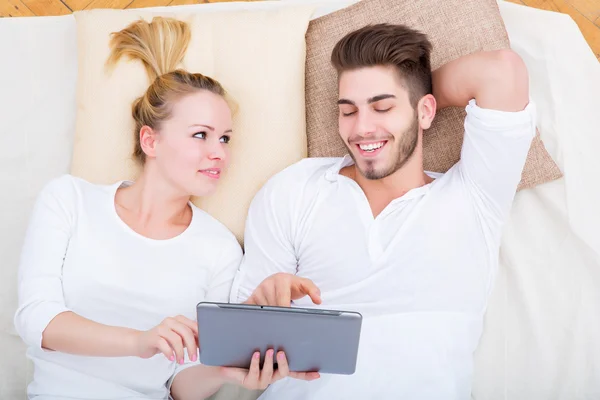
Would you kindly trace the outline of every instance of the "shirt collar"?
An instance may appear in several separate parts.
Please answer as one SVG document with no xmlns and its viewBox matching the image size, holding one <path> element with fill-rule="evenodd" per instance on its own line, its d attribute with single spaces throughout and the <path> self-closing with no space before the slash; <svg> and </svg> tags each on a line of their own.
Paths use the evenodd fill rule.
<svg viewBox="0 0 600 400">
<path fill-rule="evenodd" d="M 325 174 L 325 179 L 331 182 L 335 182 L 339 179 L 341 169 L 354 164 L 352 157 L 348 154 L 344 155 L 346 156 L 340 158 L 329 168 L 327 170 Z"/>
</svg>

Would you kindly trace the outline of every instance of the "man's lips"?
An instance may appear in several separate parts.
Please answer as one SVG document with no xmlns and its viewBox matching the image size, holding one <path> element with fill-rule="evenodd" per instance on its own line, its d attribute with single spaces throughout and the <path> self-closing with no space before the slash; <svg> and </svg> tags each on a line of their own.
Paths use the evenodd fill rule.
<svg viewBox="0 0 600 400">
<path fill-rule="evenodd" d="M 386 140 L 380 140 L 378 141 L 362 141 L 354 144 L 356 147 L 360 155 L 364 157 L 373 157 L 379 154 L 386 145 L 388 141 Z"/>
</svg>

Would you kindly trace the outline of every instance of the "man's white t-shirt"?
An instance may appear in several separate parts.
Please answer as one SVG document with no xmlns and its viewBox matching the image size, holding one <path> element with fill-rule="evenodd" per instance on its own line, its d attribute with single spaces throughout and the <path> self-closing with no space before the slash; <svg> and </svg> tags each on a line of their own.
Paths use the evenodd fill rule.
<svg viewBox="0 0 600 400">
<path fill-rule="evenodd" d="M 98 323 L 141 330 L 151 329 L 167 317 L 181 315 L 196 320 L 196 303 L 204 300 L 227 302 L 235 273 L 242 258 L 242 250 L 234 235 L 218 221 L 192 204 L 193 217 L 191 223 L 183 233 L 171 239 L 153 240 L 138 234 L 122 221 L 115 210 L 114 197 L 118 188 L 130 182 L 118 182 L 112 185 L 95 185 L 67 174 L 50 182 L 41 192 L 34 207 L 22 252 L 18 281 L 19 306 L 15 316 L 16 329 L 28 346 L 27 356 L 35 363 L 34 379 L 28 388 L 29 397 L 37 400 L 76 399 L 169 399 L 169 385 L 173 376 L 185 367 L 192 365 L 186 353 L 186 364 L 182 366 L 170 361 L 161 353 L 147 360 L 135 357 L 86 357 L 41 349 L 42 333 L 50 321 L 61 312 L 70 311 Z"/>
<path fill-rule="evenodd" d="M 320 288 L 323 301 L 321 308 L 357 311 L 364 315 L 357 369 L 355 375 L 323 375 L 318 381 L 306 382 L 287 378 L 273 385 L 263 395 L 263 399 L 401 399 L 470 399 L 473 355 L 482 332 L 483 317 L 496 272 L 502 229 L 516 191 L 535 130 L 535 107 L 532 102 L 521 112 L 505 112 L 479 108 L 473 99 L 466 108 L 465 134 L 460 161 L 443 175 L 430 173 L 436 179 L 431 183 L 413 190 L 394 200 L 374 219 L 365 194 L 355 181 L 339 174 L 340 169 L 353 163 L 351 157 L 304 159 L 275 176 L 260 190 L 250 206 L 245 233 L 245 255 L 232 289 L 231 302 L 244 302 L 265 278 L 277 272 L 286 272 L 311 279 Z M 308 296 L 292 304 L 296 306 L 314 307 Z"/>
</svg>

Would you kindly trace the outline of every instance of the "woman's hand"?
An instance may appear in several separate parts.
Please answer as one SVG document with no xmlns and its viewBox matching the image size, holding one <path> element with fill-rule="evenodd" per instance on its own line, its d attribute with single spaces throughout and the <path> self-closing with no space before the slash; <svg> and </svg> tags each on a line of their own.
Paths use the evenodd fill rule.
<svg viewBox="0 0 600 400">
<path fill-rule="evenodd" d="M 174 317 L 169 317 L 164 320 L 157 326 L 147 331 L 139 332 L 135 339 L 136 353 L 140 358 L 149 358 L 159 353 L 164 354 L 170 361 L 176 361 L 180 364 L 184 364 L 184 348 L 187 349 L 188 355 L 192 362 L 196 361 L 197 357 L 198 343 L 198 332 L 197 323 L 183 316 L 178 316 Z"/>
<path fill-rule="evenodd" d="M 310 381 L 320 378 L 320 374 L 316 372 L 290 372 L 288 363 L 284 351 L 279 351 L 277 355 L 277 360 L 278 368 L 274 371 L 274 349 L 269 349 L 266 353 L 262 371 L 259 366 L 260 358 L 260 352 L 254 352 L 249 369 L 221 367 L 222 373 L 228 381 L 235 383 L 251 390 L 263 390 L 273 383 L 288 376 L 295 379 Z"/>
</svg>

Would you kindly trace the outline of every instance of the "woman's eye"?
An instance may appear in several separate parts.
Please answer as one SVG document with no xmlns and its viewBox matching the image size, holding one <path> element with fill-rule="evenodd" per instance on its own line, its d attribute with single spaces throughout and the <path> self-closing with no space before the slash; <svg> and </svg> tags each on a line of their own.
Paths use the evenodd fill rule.
<svg viewBox="0 0 600 400">
<path fill-rule="evenodd" d="M 391 107 L 390 107 L 386 109 L 375 109 L 376 112 L 380 113 L 384 113 L 389 111 L 390 109 L 391 111 Z"/>
<path fill-rule="evenodd" d="M 199 133 L 195 133 L 193 137 L 201 139 L 205 139 L 206 137 L 206 132 L 197 132 Z"/>
<path fill-rule="evenodd" d="M 220 138 L 221 143 L 229 143 L 230 139 L 230 136 L 225 135 Z"/>
<path fill-rule="evenodd" d="M 342 112 L 342 114 L 345 118 L 346 117 L 350 116 L 356 113 L 356 111 L 351 111 L 353 112 L 346 113 Z"/>
</svg>

